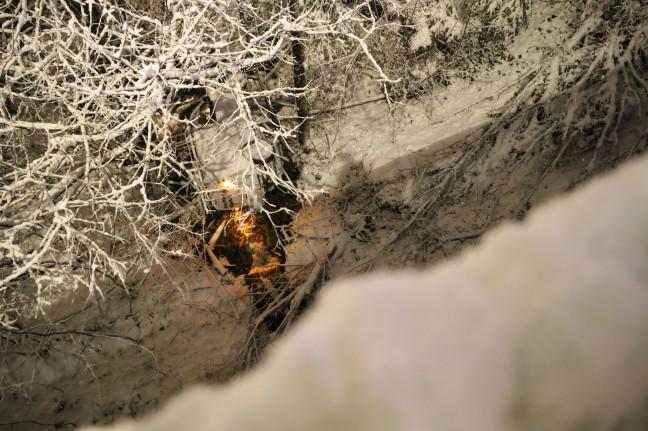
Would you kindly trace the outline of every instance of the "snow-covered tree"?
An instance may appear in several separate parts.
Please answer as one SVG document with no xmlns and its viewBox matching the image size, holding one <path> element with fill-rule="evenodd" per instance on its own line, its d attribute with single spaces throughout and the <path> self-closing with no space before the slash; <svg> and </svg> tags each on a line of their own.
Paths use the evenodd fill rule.
<svg viewBox="0 0 648 431">
<path fill-rule="evenodd" d="M 247 157 L 248 165 L 240 167 L 245 178 L 257 176 L 302 198 L 307 196 L 277 164 L 253 162 L 256 152 L 284 160 L 291 158 L 308 113 L 304 94 L 314 89 L 305 77 L 304 44 L 313 39 L 326 42 L 329 52 L 336 52 L 336 46 L 354 46 L 386 83 L 389 79 L 374 60 L 364 41 L 373 31 L 359 5 L 352 7 L 321 0 L 302 5 L 292 0 L 283 2 L 206 0 L 137 1 L 5 0 L 0 9 L 0 126 L 2 187 L 0 197 L 0 325 L 10 327 L 23 310 L 43 311 L 62 291 L 84 287 L 93 295 L 101 295 L 101 282 L 108 280 L 123 285 L 134 263 L 159 261 L 162 255 L 179 250 L 175 240 L 211 209 L 207 191 L 213 186 L 203 175 L 209 160 L 201 160 L 191 138 L 206 122 L 213 126 L 209 145 L 218 146 L 224 135 L 238 138 L 233 151 Z M 229 109 L 227 117 L 217 119 L 219 100 Z"/>
<path fill-rule="evenodd" d="M 102 282 L 126 285 L 127 274 L 136 266 L 159 262 L 164 255 L 188 253 L 186 237 L 213 207 L 210 197 L 214 177 L 205 173 L 216 153 L 204 150 L 234 139 L 229 156 L 241 156 L 242 188 L 253 189 L 256 177 L 302 199 L 310 197 L 282 167 L 305 149 L 309 111 L 331 110 L 335 116 L 344 102 L 353 97 L 353 85 L 371 80 L 389 105 L 425 94 L 457 77 L 468 77 L 481 64 L 507 60 L 506 44 L 527 24 L 533 9 L 531 0 L 342 0 L 338 1 L 190 0 L 5 0 L 0 9 L 0 267 L 0 325 L 10 327 L 24 310 L 42 311 L 63 291 L 85 287 L 91 295 L 100 295 Z M 566 148 L 575 132 L 589 137 L 588 143 L 603 151 L 615 142 L 615 134 L 627 110 L 648 93 L 645 75 L 648 34 L 645 4 L 638 0 L 580 0 L 564 5 L 577 11 L 572 37 L 561 52 L 547 52 L 547 67 L 525 78 L 509 111 L 524 108 L 541 116 L 552 114 L 540 137 L 560 138 Z M 550 99 L 558 112 L 539 113 Z M 264 212 L 282 210 L 266 202 Z"/>
</svg>

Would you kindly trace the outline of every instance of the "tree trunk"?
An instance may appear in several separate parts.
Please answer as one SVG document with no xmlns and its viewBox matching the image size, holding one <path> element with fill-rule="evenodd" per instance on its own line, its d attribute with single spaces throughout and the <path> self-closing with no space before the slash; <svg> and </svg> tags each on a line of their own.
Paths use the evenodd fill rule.
<svg viewBox="0 0 648 431">
<path fill-rule="evenodd" d="M 305 46 L 301 38 L 301 32 L 297 31 L 292 31 L 291 52 L 294 61 L 293 68 L 294 86 L 297 90 L 297 96 L 295 99 L 295 104 L 297 109 L 297 113 L 300 124 L 298 131 L 298 141 L 301 147 L 305 149 L 305 142 L 307 134 L 308 126 L 309 107 L 305 95 L 305 89 L 307 85 L 305 62 Z M 288 6 L 292 17 L 295 19 L 300 15 L 301 8 L 298 0 L 288 0 Z"/>
</svg>

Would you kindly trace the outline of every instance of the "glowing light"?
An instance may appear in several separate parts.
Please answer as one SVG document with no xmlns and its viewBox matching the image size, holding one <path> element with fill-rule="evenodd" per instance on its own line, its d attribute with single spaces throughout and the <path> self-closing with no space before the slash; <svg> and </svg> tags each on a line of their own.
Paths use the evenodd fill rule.
<svg viewBox="0 0 648 431">
<path fill-rule="evenodd" d="M 266 277 L 272 275 L 278 271 L 278 266 L 279 262 L 276 258 L 275 260 L 263 266 L 257 266 L 252 268 L 248 274 L 249 276 Z"/>
<path fill-rule="evenodd" d="M 252 258 L 252 266 L 247 275 L 259 278 L 267 278 L 279 272 L 280 262 L 278 256 L 274 255 L 267 247 L 265 235 L 263 233 L 263 219 L 257 219 L 257 214 L 246 211 L 240 210 L 232 210 L 225 216 L 227 221 L 226 227 L 227 231 L 226 235 L 229 237 L 230 244 L 243 248 Z"/>
<path fill-rule="evenodd" d="M 245 242 L 250 242 L 253 236 L 257 235 L 254 231 L 256 224 L 256 215 L 252 213 L 248 212 L 243 213 L 243 212 L 239 210 L 234 210 L 230 215 L 230 222 L 233 226 L 233 228 L 236 232 L 240 238 L 239 242 L 241 245 Z"/>
<path fill-rule="evenodd" d="M 233 188 L 237 188 L 237 185 L 227 179 L 226 179 L 219 183 L 218 182 L 218 187 L 223 188 L 229 189 Z"/>
</svg>

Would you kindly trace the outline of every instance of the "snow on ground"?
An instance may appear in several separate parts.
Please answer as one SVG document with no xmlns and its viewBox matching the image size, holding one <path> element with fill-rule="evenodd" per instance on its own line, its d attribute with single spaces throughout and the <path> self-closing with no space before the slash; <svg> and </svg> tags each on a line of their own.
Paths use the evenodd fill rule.
<svg viewBox="0 0 648 431">
<path fill-rule="evenodd" d="M 562 126 L 574 120 L 574 112 L 566 109 L 568 97 L 559 83 L 557 66 L 577 62 L 588 54 L 574 49 L 575 44 L 592 25 L 591 19 L 572 29 L 576 14 L 572 5 L 536 3 L 528 28 L 515 38 L 510 48 L 510 60 L 482 70 L 470 80 L 454 79 L 451 85 L 403 106 L 395 106 L 393 110 L 383 101 L 362 104 L 343 110 L 340 117 L 317 117 L 312 128 L 313 150 L 306 162 L 302 181 L 305 188 L 325 189 L 328 194 L 298 216 L 299 223 L 306 225 L 315 218 L 321 227 L 329 219 L 330 225 L 320 240 L 320 250 L 333 241 L 345 245 L 345 251 L 329 266 L 333 278 L 380 268 L 419 267 L 440 261 L 477 242 L 485 232 L 505 220 L 522 219 L 531 208 L 578 185 L 588 176 L 608 170 L 631 155 L 644 151 L 648 142 L 648 100 L 644 95 L 638 97 L 617 130 L 616 143 L 603 157 L 597 153 L 600 149 L 587 125 L 593 122 L 588 113 L 580 120 L 581 128 L 572 127 L 567 138 Z M 303 241 L 297 229 L 293 248 L 299 250 Z M 359 100 L 374 100 L 376 93 L 368 90 Z M 597 93 L 594 89 L 576 96 L 586 99 Z M 312 249 L 315 241 L 311 236 L 307 242 Z"/>
<path fill-rule="evenodd" d="M 317 260 L 325 264 L 322 279 L 337 278 L 377 269 L 426 266 L 444 260 L 480 240 L 485 232 L 504 221 L 523 219 L 529 210 L 553 196 L 575 187 L 584 179 L 580 174 L 592 159 L 593 147 L 567 144 L 546 129 L 547 123 L 561 121 L 563 106 L 555 79 L 557 61 L 571 45 L 573 30 L 565 24 L 571 20 L 569 5 L 537 3 L 528 29 L 520 34 L 510 48 L 511 60 L 483 70 L 471 80 L 453 79 L 452 84 L 424 98 L 391 108 L 383 101 L 362 104 L 343 110 L 339 119 L 324 114 L 317 116 L 311 128 L 311 152 L 306 158 L 301 183 L 305 188 L 324 189 L 328 192 L 298 214 L 292 227 L 294 238 L 287 248 L 287 268 L 302 268 Z M 139 415 L 191 382 L 228 379 L 248 360 L 251 321 L 249 298 L 241 296 L 236 284 L 216 282 L 196 264 L 170 261 L 168 268 L 175 282 L 170 284 L 156 267 L 133 299 L 114 290 L 98 308 L 75 303 L 73 308 L 49 315 L 51 320 L 61 320 L 80 331 L 45 337 L 24 333 L 15 344 L 5 345 L 0 377 L 4 398 L 0 403 L 1 423 L 12 423 L 10 429 L 35 429 L 37 423 L 66 428 L 71 424 L 107 423 L 122 415 Z M 645 150 L 648 101 L 640 97 L 619 128 L 619 142 L 612 153 L 597 159 L 592 175 L 611 168 L 633 154 Z M 540 70 L 552 71 L 538 102 L 529 99 L 539 84 L 533 79 Z M 260 403 L 275 399 L 283 388 L 280 380 L 265 388 Z M 377 90 L 370 86 L 350 104 L 377 98 Z M 310 358 L 328 370 L 326 351 L 323 356 Z M 45 322 L 33 322 L 28 331 L 37 333 Z M 403 312 L 386 306 L 383 316 Z M 351 317 L 348 329 L 362 330 Z M 207 401 L 204 409 L 211 409 L 216 401 Z M 248 405 L 244 403 L 235 405 L 233 412 Z M 335 256 L 326 253 L 336 244 Z M 262 417 L 252 410 L 249 419 Z M 580 212 L 584 226 L 590 220 Z M 614 220 L 608 220 L 611 228 L 618 227 Z M 365 329 L 372 331 L 373 319 Z"/>
<path fill-rule="evenodd" d="M 248 375 L 224 388 L 194 388 L 171 402 L 161 412 L 140 422 L 122 422 L 111 429 L 123 431 L 173 431 L 188 427 L 194 431 L 223 430 L 371 430 L 523 431 L 532 430 L 571 431 L 581 429 L 596 431 L 645 429 L 648 385 L 648 267 L 648 157 L 644 158 L 534 213 L 522 224 L 508 224 L 490 233 L 479 248 L 430 270 L 381 273 L 335 283 L 295 330 L 275 345 L 266 361 Z"/>
<path fill-rule="evenodd" d="M 532 75 L 549 66 L 556 52 L 560 50 L 571 34 L 567 29 L 567 22 L 571 17 L 558 11 L 565 6 L 547 5 L 535 9 L 530 19 L 529 28 L 513 41 L 509 49 L 512 61 L 504 61 L 491 68 L 484 68 L 470 79 L 453 78 L 452 84 L 418 100 L 390 107 L 384 100 L 363 104 L 342 111 L 339 117 L 315 118 L 312 135 L 313 157 L 308 160 L 301 178 L 304 188 L 325 188 L 333 194 L 340 184 L 340 173 L 352 165 L 361 165 L 371 179 L 377 179 L 375 172 L 379 170 L 382 177 L 392 177 L 408 165 L 393 164 L 397 160 L 402 161 L 419 150 L 429 148 L 443 143 L 459 141 L 473 131 L 493 122 L 493 113 L 499 115 L 517 107 L 512 104 L 518 90 Z M 350 106 L 366 100 L 375 100 L 380 90 L 373 86 L 358 95 L 362 99 L 351 101 Z M 550 99 L 554 95 L 546 91 L 545 97 Z"/>
<path fill-rule="evenodd" d="M 133 291 L 128 294 L 114 287 L 105 291 L 106 299 L 95 306 L 84 302 L 85 297 L 80 294 L 70 307 L 62 301 L 44 317 L 12 338 L 4 340 L 0 377 L 3 398 L 0 404 L 0 428 L 14 431 L 52 428 L 69 429 L 79 424 L 108 423 L 123 415 L 136 416 L 150 410 L 161 401 L 190 383 L 228 380 L 244 366 L 251 318 L 249 303 L 235 286 L 222 284 L 203 263 L 169 261 L 165 267 L 155 267 L 146 275 L 142 273 L 129 281 Z"/>
</svg>

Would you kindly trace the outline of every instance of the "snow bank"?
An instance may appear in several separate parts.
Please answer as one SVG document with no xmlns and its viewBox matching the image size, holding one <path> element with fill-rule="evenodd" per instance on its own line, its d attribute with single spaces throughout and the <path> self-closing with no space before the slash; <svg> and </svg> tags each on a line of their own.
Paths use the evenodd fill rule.
<svg viewBox="0 0 648 431">
<path fill-rule="evenodd" d="M 163 411 L 143 421 L 119 424 L 118 430 L 424 430 L 609 430 L 624 417 L 639 411 L 648 396 L 648 160 L 643 158 L 574 194 L 534 212 L 523 225 L 508 224 L 488 235 L 481 246 L 429 272 L 384 273 L 338 283 L 328 288 L 317 305 L 295 330 L 280 342 L 261 366 L 229 386 L 220 389 L 194 388 L 168 404 Z"/>
</svg>

